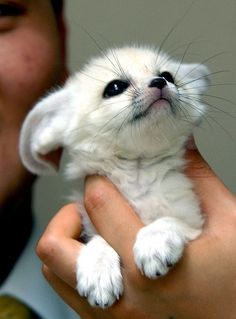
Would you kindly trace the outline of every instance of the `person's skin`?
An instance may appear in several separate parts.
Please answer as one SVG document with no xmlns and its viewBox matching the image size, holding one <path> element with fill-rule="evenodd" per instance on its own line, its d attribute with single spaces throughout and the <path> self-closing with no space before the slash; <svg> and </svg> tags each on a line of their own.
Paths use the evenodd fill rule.
<svg viewBox="0 0 236 319">
<path fill-rule="evenodd" d="M 30 190 L 34 178 L 21 164 L 18 151 L 18 142 L 20 127 L 25 116 L 34 103 L 51 88 L 57 84 L 62 83 L 66 75 L 64 61 L 63 38 L 60 34 L 60 25 L 55 17 L 50 0 L 24 0 L 4 1 L 0 0 L 0 177 L 0 248 L 1 254 L 0 283 L 6 276 L 22 248 L 31 228 Z M 9 241 L 7 246 L 5 240 Z"/>
<path fill-rule="evenodd" d="M 189 162 L 186 172 L 193 179 L 206 219 L 203 234 L 187 246 L 182 260 L 164 277 L 153 281 L 145 278 L 140 274 L 135 265 L 132 254 L 132 248 L 136 234 L 142 224 L 126 201 L 106 178 L 97 176 L 89 177 L 86 182 L 85 205 L 91 219 L 99 233 L 110 243 L 121 256 L 125 288 L 123 297 L 114 305 L 110 308 L 105 310 L 91 307 L 85 299 L 81 298 L 75 290 L 75 279 L 76 259 L 83 245 L 79 240 L 81 228 L 81 221 L 75 205 L 71 204 L 62 208 L 49 224 L 38 244 L 37 253 L 44 263 L 43 272 L 47 280 L 59 295 L 84 319 L 114 319 L 119 318 L 152 319 L 234 319 L 236 315 L 236 198 L 217 177 L 202 158 L 197 150 L 188 150 L 187 155 Z"/>
</svg>

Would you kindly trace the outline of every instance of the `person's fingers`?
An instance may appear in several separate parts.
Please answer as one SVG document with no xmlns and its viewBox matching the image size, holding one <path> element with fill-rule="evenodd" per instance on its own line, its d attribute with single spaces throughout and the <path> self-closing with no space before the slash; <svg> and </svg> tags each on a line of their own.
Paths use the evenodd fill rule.
<svg viewBox="0 0 236 319">
<path fill-rule="evenodd" d="M 112 183 L 105 178 L 100 176 L 91 176 L 86 179 L 85 194 L 85 198 L 84 200 L 86 209 L 94 225 L 105 240 L 117 251 L 119 255 L 123 257 L 125 263 L 131 266 L 133 262 L 133 257 L 131 254 L 132 248 L 138 231 L 143 225 L 139 218 L 131 208 L 128 203 L 118 191 Z"/>
<path fill-rule="evenodd" d="M 88 302 L 86 298 L 82 298 L 75 289 L 74 289 L 66 283 L 54 273 L 45 264 L 43 267 L 43 273 L 46 279 L 51 286 L 62 299 L 84 319 L 94 319 L 129 318 L 131 315 L 135 318 L 144 318 L 146 313 L 144 309 L 137 308 L 137 297 L 140 296 L 140 292 L 135 289 L 134 291 L 132 287 L 127 287 L 128 292 L 125 290 L 123 295 L 120 300 L 115 303 L 110 308 L 104 309 L 97 307 L 92 307 Z M 133 292 L 130 294 L 130 290 Z M 144 297 L 147 298 L 147 296 Z"/>
<path fill-rule="evenodd" d="M 81 230 L 81 223 L 79 214 L 77 206 L 73 203 L 62 208 L 55 216 L 51 221 L 47 227 L 44 233 L 39 241 L 37 246 L 36 251 L 39 257 L 48 267 L 52 269 L 54 273 L 65 280 L 71 287 L 75 287 L 76 283 L 75 277 L 76 261 L 82 246 L 82 245 L 77 239 L 79 238 Z"/>
<path fill-rule="evenodd" d="M 208 214 L 212 214 L 222 216 L 224 215 L 222 210 L 226 210 L 228 212 L 233 212 L 235 205 L 235 197 L 227 188 L 222 181 L 221 181 L 203 158 L 197 149 L 187 150 L 186 157 L 188 164 L 186 168 L 186 172 L 189 177 L 193 180 L 194 184 L 194 189 L 198 196 L 201 202 L 203 211 Z M 222 196 L 224 199 L 224 206 L 222 206 Z"/>
<path fill-rule="evenodd" d="M 185 157 L 187 161 L 186 173 L 189 177 L 194 179 L 197 178 L 203 178 L 216 177 L 215 173 L 213 171 L 209 165 L 199 152 L 198 149 L 187 149 L 185 156 Z"/>
<path fill-rule="evenodd" d="M 202 156 L 197 147 L 193 136 L 191 135 L 188 140 L 186 147 L 186 150 L 185 157 L 187 161 L 186 173 L 189 177 L 193 179 L 197 178 L 201 178 L 216 177 L 215 173 L 213 171 L 206 161 Z"/>
<path fill-rule="evenodd" d="M 86 300 L 86 299 L 79 296 L 78 292 L 60 278 L 49 268 L 45 265 L 43 267 L 43 272 L 44 276 L 48 282 L 51 286 L 62 299 L 84 319 L 94 319 L 97 318 L 93 316 L 93 310 Z"/>
</svg>

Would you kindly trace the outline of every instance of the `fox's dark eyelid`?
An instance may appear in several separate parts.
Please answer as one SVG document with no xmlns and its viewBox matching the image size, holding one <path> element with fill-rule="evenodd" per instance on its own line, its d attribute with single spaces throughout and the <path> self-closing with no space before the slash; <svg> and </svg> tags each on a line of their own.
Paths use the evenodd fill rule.
<svg viewBox="0 0 236 319">
<path fill-rule="evenodd" d="M 4 4 L 0 4 L 0 19 L 4 17 L 11 17 L 18 16 L 24 13 L 25 12 L 25 8 L 24 7 L 14 3 L 6 3 Z"/>
</svg>

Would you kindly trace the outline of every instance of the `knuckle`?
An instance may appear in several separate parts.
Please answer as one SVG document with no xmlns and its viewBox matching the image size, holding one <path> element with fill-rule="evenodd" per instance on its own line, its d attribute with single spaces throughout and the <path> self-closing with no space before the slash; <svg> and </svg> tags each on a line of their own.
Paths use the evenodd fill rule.
<svg viewBox="0 0 236 319">
<path fill-rule="evenodd" d="M 36 253 L 39 258 L 46 264 L 50 264 L 57 246 L 57 240 L 54 235 L 48 234 L 44 234 L 38 242 L 37 246 L 36 247 Z"/>
<path fill-rule="evenodd" d="M 88 212 L 96 211 L 96 212 L 104 208 L 109 196 L 107 191 L 106 188 L 101 185 L 101 187 L 94 187 L 86 191 L 85 194 L 84 199 L 84 203 L 86 210 L 90 211 Z"/>
</svg>

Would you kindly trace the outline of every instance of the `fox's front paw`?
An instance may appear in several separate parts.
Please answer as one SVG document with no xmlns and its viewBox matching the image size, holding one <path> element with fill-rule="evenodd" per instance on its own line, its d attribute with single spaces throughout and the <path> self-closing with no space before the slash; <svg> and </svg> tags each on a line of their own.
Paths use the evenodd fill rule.
<svg viewBox="0 0 236 319">
<path fill-rule="evenodd" d="M 78 258 L 77 267 L 77 289 L 80 295 L 88 299 L 88 302 L 93 306 L 104 308 L 111 306 L 121 295 L 123 291 L 122 276 L 121 276 L 119 256 L 100 236 L 97 236 L 89 242 L 82 250 Z"/>
<path fill-rule="evenodd" d="M 160 276 L 165 275 L 174 264 L 176 264 L 182 255 L 184 247 L 184 242 L 177 236 L 171 236 L 167 233 L 149 233 L 141 230 L 138 235 L 136 242 L 134 246 L 134 253 L 135 261 L 138 267 L 143 274 L 149 278 L 154 279 Z"/>
<path fill-rule="evenodd" d="M 178 262 L 182 255 L 186 242 L 197 237 L 200 234 L 201 230 L 193 229 L 184 223 L 173 218 L 163 218 L 141 229 L 137 235 L 136 241 L 134 247 L 134 256 L 136 264 L 142 273 L 149 278 L 154 279 L 160 276 L 166 275 L 170 268 Z"/>
</svg>

